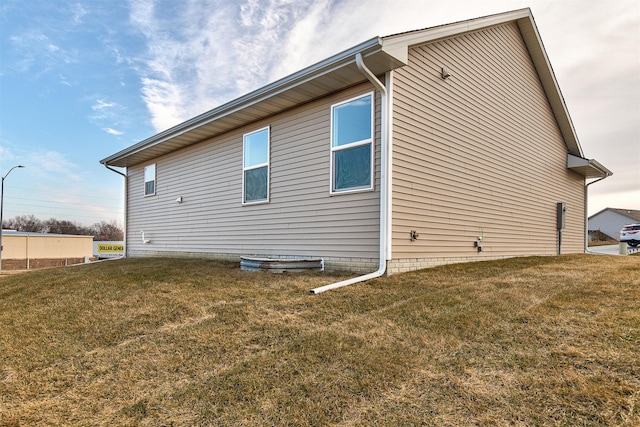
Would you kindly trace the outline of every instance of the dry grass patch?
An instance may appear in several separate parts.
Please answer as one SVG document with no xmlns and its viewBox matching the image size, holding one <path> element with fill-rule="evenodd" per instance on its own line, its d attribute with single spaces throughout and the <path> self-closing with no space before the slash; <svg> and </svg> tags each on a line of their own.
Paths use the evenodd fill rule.
<svg viewBox="0 0 640 427">
<path fill-rule="evenodd" d="M 25 273 L 0 279 L 0 426 L 57 425 L 324 425 L 343 426 L 400 425 L 634 425 L 640 424 L 640 258 L 583 256 L 525 258 L 448 266 L 384 278 L 315 296 L 307 290 L 345 277 L 326 274 L 273 275 L 240 271 L 236 265 L 202 260 L 134 259 L 86 266 Z"/>
</svg>

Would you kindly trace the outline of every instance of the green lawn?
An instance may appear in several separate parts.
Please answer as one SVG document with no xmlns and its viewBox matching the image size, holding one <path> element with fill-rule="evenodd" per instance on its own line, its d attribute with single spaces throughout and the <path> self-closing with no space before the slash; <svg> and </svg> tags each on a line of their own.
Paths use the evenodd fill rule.
<svg viewBox="0 0 640 427">
<path fill-rule="evenodd" d="M 0 276 L 0 426 L 118 425 L 141 426 L 279 426 L 560 425 L 640 425 L 640 257 L 575 256 L 536 257 L 446 266 L 383 278 L 312 296 L 308 290 L 349 276 L 321 273 L 278 275 L 240 271 L 236 265 L 204 260 L 134 259 Z"/>
</svg>

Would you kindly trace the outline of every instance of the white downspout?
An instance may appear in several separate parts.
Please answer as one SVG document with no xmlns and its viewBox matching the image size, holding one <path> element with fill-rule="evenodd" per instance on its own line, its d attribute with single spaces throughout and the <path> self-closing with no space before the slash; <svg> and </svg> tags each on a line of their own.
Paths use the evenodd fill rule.
<svg viewBox="0 0 640 427">
<path fill-rule="evenodd" d="M 390 179 L 389 168 L 390 164 L 389 157 L 390 152 L 389 145 L 389 132 L 390 118 L 389 99 L 387 89 L 378 79 L 366 66 L 363 61 L 361 53 L 357 53 L 355 57 L 356 64 L 358 68 L 367 78 L 381 93 L 381 163 L 380 186 L 380 205 L 379 209 L 380 213 L 379 250 L 379 266 L 377 271 L 364 275 L 327 285 L 312 289 L 309 293 L 316 294 L 379 277 L 385 274 L 388 250 L 388 237 L 390 217 L 388 212 L 389 204 Z"/>
</svg>

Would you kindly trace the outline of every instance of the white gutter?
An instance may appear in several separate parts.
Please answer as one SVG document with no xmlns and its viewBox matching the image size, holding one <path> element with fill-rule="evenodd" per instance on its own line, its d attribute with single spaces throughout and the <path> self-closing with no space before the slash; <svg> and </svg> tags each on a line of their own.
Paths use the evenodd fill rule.
<svg viewBox="0 0 640 427">
<path fill-rule="evenodd" d="M 390 116 L 389 99 L 387 88 L 378 79 L 366 66 L 363 61 L 362 55 L 359 51 L 355 56 L 356 64 L 358 68 L 367 78 L 381 93 L 381 164 L 380 187 L 379 255 L 379 266 L 377 271 L 364 275 L 327 285 L 312 289 L 309 293 L 316 294 L 383 276 L 386 271 L 387 253 L 387 249 L 389 242 L 388 234 L 389 230 L 390 216 L 388 210 L 390 203 L 389 193 L 391 186 L 389 169 L 390 163 L 389 159 L 390 149 L 389 145 L 390 137 L 389 127 L 390 123 Z"/>
</svg>

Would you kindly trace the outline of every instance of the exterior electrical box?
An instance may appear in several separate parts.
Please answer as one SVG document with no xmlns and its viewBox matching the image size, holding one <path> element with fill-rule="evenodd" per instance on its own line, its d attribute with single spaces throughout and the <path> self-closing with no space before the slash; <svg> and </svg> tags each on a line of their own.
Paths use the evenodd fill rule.
<svg viewBox="0 0 640 427">
<path fill-rule="evenodd" d="M 565 227 L 566 212 L 567 208 L 565 203 L 563 202 L 558 202 L 557 205 L 557 229 L 562 231 Z"/>
</svg>

